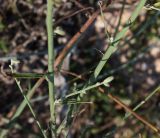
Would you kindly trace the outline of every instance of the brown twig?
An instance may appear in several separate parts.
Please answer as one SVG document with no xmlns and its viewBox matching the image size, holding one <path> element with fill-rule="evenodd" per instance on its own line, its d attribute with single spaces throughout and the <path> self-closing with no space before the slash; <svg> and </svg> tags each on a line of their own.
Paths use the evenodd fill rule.
<svg viewBox="0 0 160 138">
<path fill-rule="evenodd" d="M 75 0 L 72 0 L 70 1 L 74 2 L 77 7 L 82 9 L 86 7 L 79 2 Z"/>
<path fill-rule="evenodd" d="M 160 129 L 155 127 L 155 126 L 150 123 L 142 117 L 136 113 L 131 109 L 115 96 L 114 96 L 110 93 L 108 93 L 107 96 L 116 103 L 122 107 L 127 111 L 130 113 L 136 118 L 151 129 L 157 133 L 159 133 L 160 135 Z M 103 93 L 105 93 L 104 89 L 100 87 L 99 86 L 99 91 Z"/>
<path fill-rule="evenodd" d="M 80 31 L 79 31 L 75 34 L 64 48 L 56 59 L 55 62 L 54 69 L 57 70 L 57 68 L 61 63 L 70 49 L 72 48 L 75 43 L 80 37 L 88 28 L 94 21 L 97 17 L 100 12 L 100 10 L 97 10 L 97 11 L 93 13 L 93 14 L 81 28 Z M 104 9 L 104 6 L 103 7 Z"/>
<path fill-rule="evenodd" d="M 69 14 L 61 18 L 55 22 L 55 26 L 56 26 L 64 20 L 76 15 L 77 14 L 78 14 L 85 11 L 89 10 L 93 10 L 93 8 L 91 7 L 88 7 L 81 9 L 73 13 L 69 13 Z"/>
<path fill-rule="evenodd" d="M 140 116 L 128 107 L 123 103 L 116 97 L 109 93 L 108 92 L 108 97 L 118 104 L 122 107 L 127 111 L 129 112 L 140 121 L 151 129 L 157 133 L 159 133 L 160 135 L 160 129 L 155 127 L 155 126 L 150 123 L 142 117 Z"/>
<path fill-rule="evenodd" d="M 79 75 L 73 72 L 67 71 L 68 70 L 61 69 L 60 72 L 66 74 L 70 75 L 71 76 L 76 77 L 78 79 L 85 80 L 83 81 L 87 80 L 83 77 L 83 74 Z"/>
<path fill-rule="evenodd" d="M 77 32 L 71 39 L 64 48 L 56 59 L 55 61 L 54 68 L 56 71 L 59 65 L 60 66 L 63 61 L 63 60 L 67 54 L 69 50 L 70 50 L 80 37 L 89 27 L 94 21 L 97 17 L 100 12 L 100 9 L 99 9 L 92 14 L 92 15 L 81 28 L 80 31 Z M 110 0 L 108 1 L 106 2 L 108 3 L 102 3 L 102 10 L 103 10 L 108 6 L 110 5 L 112 1 Z"/>
</svg>

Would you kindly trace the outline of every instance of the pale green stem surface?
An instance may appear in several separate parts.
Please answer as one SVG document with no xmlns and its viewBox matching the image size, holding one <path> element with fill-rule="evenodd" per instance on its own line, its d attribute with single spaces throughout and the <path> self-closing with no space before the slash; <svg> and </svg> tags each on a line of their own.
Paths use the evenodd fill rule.
<svg viewBox="0 0 160 138">
<path fill-rule="evenodd" d="M 56 125 L 55 108 L 55 103 L 54 105 L 55 99 L 55 95 L 54 78 L 54 71 L 53 67 L 54 63 L 54 46 L 53 35 L 54 37 L 53 30 L 53 23 L 52 25 L 53 18 L 52 20 L 53 16 L 53 7 L 54 1 L 52 0 L 47 0 L 47 18 L 46 23 L 47 27 L 48 43 L 48 72 L 51 74 L 49 74 L 47 79 L 48 81 L 49 95 L 50 111 L 50 122 L 51 120 L 50 124 L 52 136 L 54 135 L 55 137 L 56 133 Z"/>
</svg>

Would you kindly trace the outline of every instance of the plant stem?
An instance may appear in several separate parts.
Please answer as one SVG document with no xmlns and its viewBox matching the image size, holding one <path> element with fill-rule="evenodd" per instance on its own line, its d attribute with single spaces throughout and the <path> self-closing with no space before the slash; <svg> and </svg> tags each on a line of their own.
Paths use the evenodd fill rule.
<svg viewBox="0 0 160 138">
<path fill-rule="evenodd" d="M 28 99 L 24 93 L 20 84 L 20 81 L 19 81 L 15 78 L 16 83 L 22 95 L 23 95 L 24 99 L 26 102 L 34 118 L 34 119 L 36 122 L 39 128 L 42 133 L 44 138 L 47 138 L 46 134 L 42 127 L 40 123 L 37 119 L 36 115 Z"/>
<path fill-rule="evenodd" d="M 46 134 L 41 125 L 37 118 L 35 113 L 31 105 L 29 100 L 26 95 L 25 95 L 23 90 L 20 84 L 20 81 L 16 78 L 14 78 L 19 89 L 21 93 L 24 98 L 24 99 L 28 106 L 37 124 L 42 133 L 44 138 L 47 138 Z M 14 74 L 14 70 L 12 65 L 12 61 L 11 60 L 11 65 L 10 66 L 12 74 L 13 72 Z M 14 118 L 13 116 L 11 121 L 15 121 L 13 120 L 17 118 L 16 117 L 15 115 Z M 3 137 L 5 136 L 5 132 L 0 136 Z"/>
<path fill-rule="evenodd" d="M 141 0 L 138 4 L 138 5 L 135 10 L 132 14 L 128 21 L 127 21 L 126 25 L 116 36 L 114 40 L 110 45 L 103 56 L 101 60 L 97 66 L 94 72 L 94 79 L 96 79 L 98 77 L 104 66 L 113 53 L 117 50 L 117 46 L 119 42 L 125 35 L 128 30 L 129 30 L 130 26 L 135 20 L 139 14 L 145 4 L 147 0 Z"/>
<path fill-rule="evenodd" d="M 25 108 L 27 104 L 26 100 L 24 99 L 18 107 L 16 111 L 10 121 L 11 122 L 15 120 L 17 119 L 15 118 L 18 118 L 21 114 Z M 31 90 L 29 90 L 26 96 L 28 100 L 30 100 L 34 93 L 36 89 L 37 88 L 38 88 L 44 79 L 45 78 L 42 78 L 38 80 Z M 8 130 L 4 130 L 1 132 L 0 133 L 0 138 L 2 138 L 6 136 L 6 135 L 9 131 L 9 129 Z M 9 128 L 13 128 L 12 127 L 10 124 L 9 127 Z"/>
<path fill-rule="evenodd" d="M 133 111 L 136 111 L 138 109 L 144 104 L 154 95 L 158 92 L 160 92 L 160 85 L 152 92 L 142 101 L 135 107 L 134 106 Z M 126 119 L 132 114 L 130 113 L 126 113 L 125 117 L 123 118 Z"/>
<path fill-rule="evenodd" d="M 53 23 L 52 25 L 53 3 L 55 1 L 51 0 L 47 0 L 47 19 L 46 24 L 47 22 L 47 27 L 48 43 L 48 73 L 49 71 L 48 80 L 49 95 L 50 111 L 50 115 L 51 123 L 50 121 L 51 127 L 51 133 L 53 134 L 54 131 L 54 135 L 56 131 L 55 130 L 56 126 L 55 128 L 56 123 L 55 110 L 55 106 L 54 104 L 55 100 L 55 96 L 54 79 L 54 72 L 53 68 L 54 62 L 54 48 L 53 35 L 54 37 L 53 32 Z"/>
</svg>

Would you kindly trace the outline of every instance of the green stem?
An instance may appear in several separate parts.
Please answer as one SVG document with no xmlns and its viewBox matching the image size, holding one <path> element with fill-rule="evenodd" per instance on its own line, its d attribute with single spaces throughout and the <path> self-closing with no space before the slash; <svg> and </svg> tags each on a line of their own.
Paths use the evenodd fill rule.
<svg viewBox="0 0 160 138">
<path fill-rule="evenodd" d="M 141 10 L 145 4 L 147 0 L 141 0 L 138 4 L 138 5 L 133 13 L 127 22 L 125 26 L 116 36 L 114 40 L 110 45 L 102 58 L 102 59 L 97 66 L 94 72 L 94 79 L 96 79 L 98 77 L 104 66 L 113 53 L 117 50 L 117 46 L 120 40 L 124 37 L 126 33 L 129 29 L 130 28 L 130 24 L 132 24 L 135 20 L 139 14 Z"/>
<path fill-rule="evenodd" d="M 37 119 L 36 115 L 31 105 L 29 100 L 24 93 L 22 88 L 20 84 L 20 81 L 16 78 L 14 78 L 19 89 L 21 93 L 24 98 L 24 99 L 28 106 L 36 122 L 42 133 L 44 137 L 45 138 L 47 138 L 46 134 L 42 127 L 40 123 Z M 12 66 L 12 61 L 10 67 L 11 68 L 11 72 L 14 73 L 14 70 Z M 16 117 L 15 114 L 13 118 L 12 116 L 12 120 L 17 118 Z M 5 133 L 4 134 L 5 136 Z"/>
<path fill-rule="evenodd" d="M 154 95 L 158 92 L 160 92 L 160 85 L 152 92 L 142 101 L 132 110 L 135 111 L 138 109 L 144 104 Z M 125 117 L 123 118 L 126 119 L 132 114 L 130 113 L 126 113 Z"/>
<path fill-rule="evenodd" d="M 55 135 L 56 129 L 55 131 L 56 127 L 56 123 L 55 110 L 55 104 L 54 106 L 55 99 L 55 95 L 54 78 L 54 71 L 53 67 L 54 63 L 54 50 L 53 31 L 52 16 L 53 18 L 53 2 L 55 1 L 51 0 L 47 0 L 47 20 L 46 22 L 47 26 L 48 42 L 48 70 L 50 74 L 48 76 L 48 81 L 49 95 L 50 111 L 50 115 L 51 123 L 50 121 L 51 127 L 51 132 L 53 135 L 53 131 Z"/>
<path fill-rule="evenodd" d="M 20 91 L 24 98 L 33 116 L 36 122 L 42 133 L 44 137 L 45 138 L 47 138 L 46 134 L 42 127 L 40 123 L 37 119 L 36 115 L 28 99 L 24 93 L 20 84 L 20 80 L 19 82 L 15 77 L 16 84 L 17 82 L 18 87 L 20 90 Z"/>
<path fill-rule="evenodd" d="M 87 91 L 100 86 L 103 85 L 108 86 L 109 84 L 113 79 L 113 77 L 111 76 L 107 78 L 102 82 L 98 82 L 95 84 L 87 87 L 83 89 L 72 93 L 65 96 L 65 99 L 69 98 L 76 95 L 82 94 L 86 94 L 86 90 Z M 62 100 L 60 99 L 55 102 L 55 103 L 62 102 Z"/>
<path fill-rule="evenodd" d="M 88 87 L 78 91 L 72 93 L 65 96 L 65 98 L 68 98 L 79 94 L 84 93 L 87 91 L 100 86 L 103 85 L 103 82 L 99 83 L 101 82 L 94 84 L 95 85 L 88 86 Z"/>
<path fill-rule="evenodd" d="M 8 123 L 13 121 L 17 119 L 15 118 L 17 118 L 21 115 L 27 104 L 26 100 L 24 99 L 20 105 L 18 107 L 16 111 L 11 119 Z M 33 88 L 30 90 L 28 92 L 26 96 L 28 100 L 30 100 L 34 93 L 37 87 L 38 88 L 39 87 L 43 80 L 43 78 L 42 78 L 38 81 L 37 81 Z M 9 131 L 9 129 L 8 130 L 4 130 L 1 132 L 0 133 L 0 138 L 2 138 L 6 136 Z M 9 128 L 13 128 L 12 127 L 10 124 L 9 127 Z"/>
</svg>

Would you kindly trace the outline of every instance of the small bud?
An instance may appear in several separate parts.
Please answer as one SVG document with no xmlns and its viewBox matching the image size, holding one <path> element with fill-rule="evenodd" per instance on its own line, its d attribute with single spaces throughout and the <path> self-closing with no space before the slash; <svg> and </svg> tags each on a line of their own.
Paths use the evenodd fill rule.
<svg viewBox="0 0 160 138">
<path fill-rule="evenodd" d="M 97 2 L 98 6 L 102 6 L 103 2 L 104 1 L 100 0 Z"/>
<path fill-rule="evenodd" d="M 15 59 L 11 59 L 11 66 L 16 65 L 17 65 L 21 62 L 20 61 Z"/>
<path fill-rule="evenodd" d="M 114 40 L 113 37 L 108 38 L 111 40 L 109 40 L 112 44 Z"/>
</svg>

